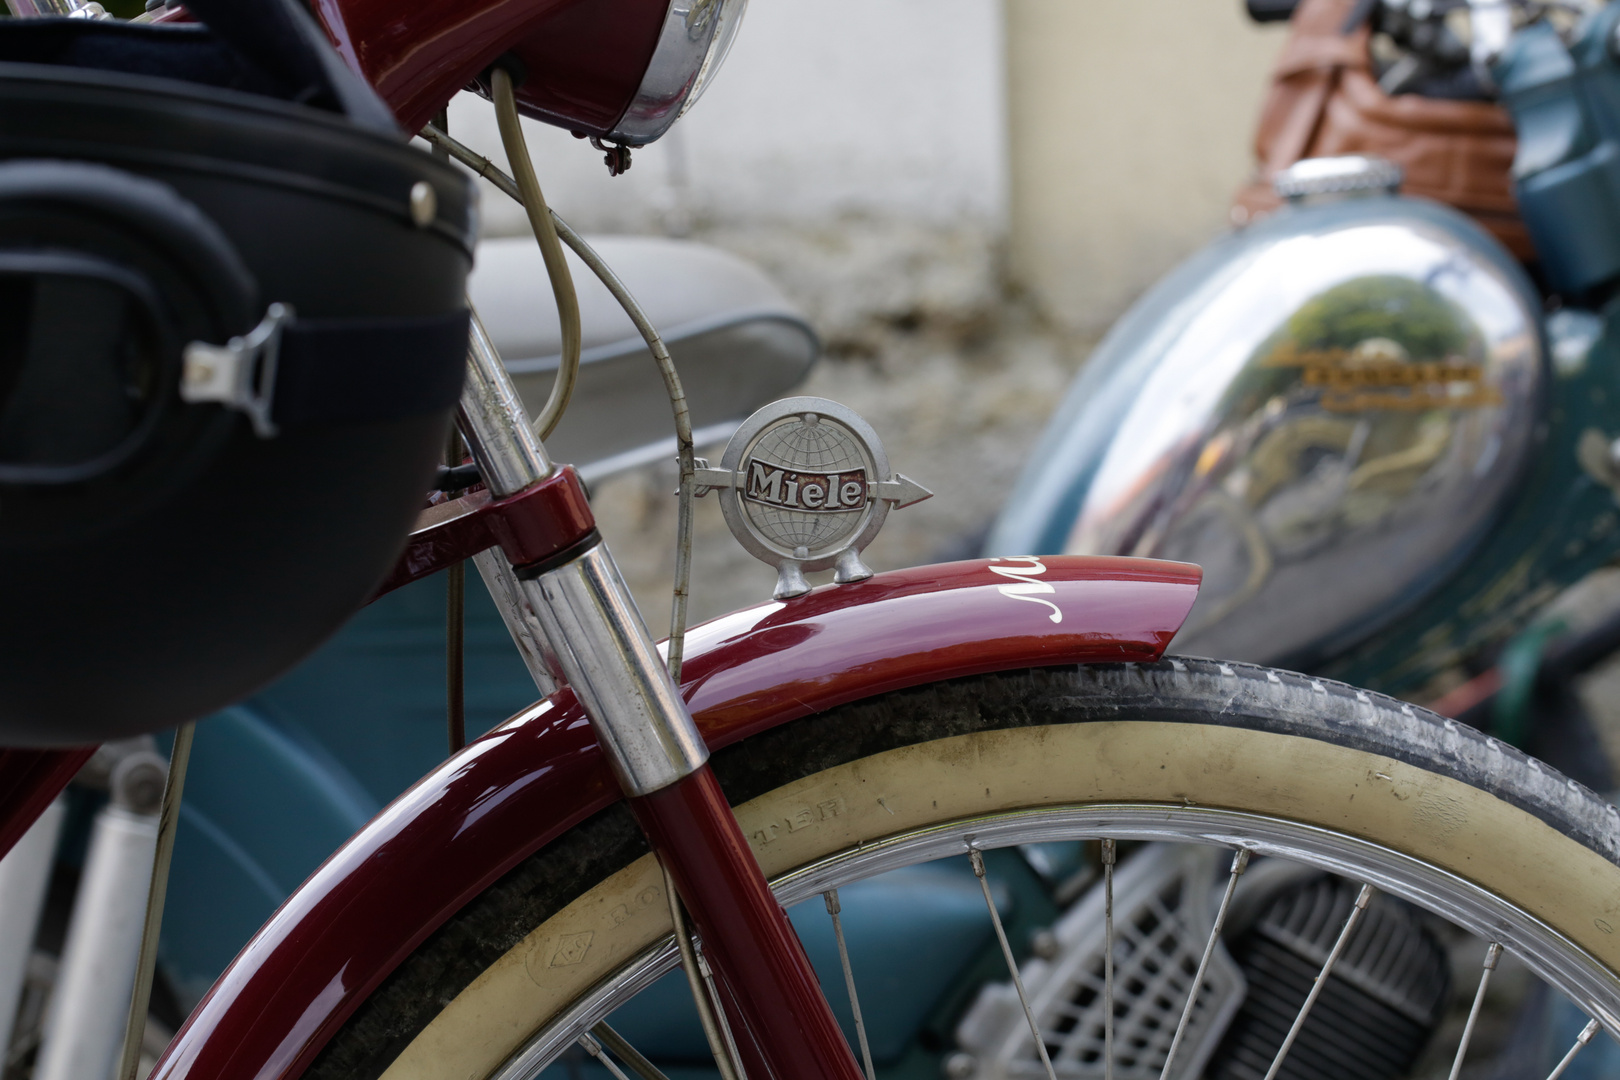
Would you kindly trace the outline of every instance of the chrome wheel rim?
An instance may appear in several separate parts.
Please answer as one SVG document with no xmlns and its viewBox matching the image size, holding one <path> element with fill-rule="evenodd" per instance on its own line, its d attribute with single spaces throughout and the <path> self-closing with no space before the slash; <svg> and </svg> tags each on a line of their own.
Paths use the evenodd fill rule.
<svg viewBox="0 0 1620 1080">
<path fill-rule="evenodd" d="M 1468 880 L 1387 847 L 1332 830 L 1266 815 L 1175 804 L 1097 804 L 1013 811 L 965 818 L 895 835 L 821 858 L 772 881 L 773 891 L 786 907 L 899 868 L 984 850 L 1055 841 L 1114 839 L 1211 845 L 1285 859 L 1332 873 L 1410 902 L 1487 941 L 1497 942 L 1551 988 L 1566 996 L 1615 1037 L 1620 1039 L 1620 978 L 1557 930 Z M 666 937 L 593 987 L 537 1032 L 495 1074 L 495 1080 L 530 1080 L 572 1046 L 581 1034 L 680 964 L 673 937 Z"/>
</svg>

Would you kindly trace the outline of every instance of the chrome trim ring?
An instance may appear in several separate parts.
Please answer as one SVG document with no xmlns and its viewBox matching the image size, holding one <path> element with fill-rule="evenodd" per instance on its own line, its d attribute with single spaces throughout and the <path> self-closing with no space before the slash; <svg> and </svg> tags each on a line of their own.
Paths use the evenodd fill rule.
<svg viewBox="0 0 1620 1080">
<path fill-rule="evenodd" d="M 741 18 L 738 0 L 671 0 L 658 41 L 648 67 L 631 102 L 606 138 L 630 146 L 641 146 L 660 138 L 684 111 L 690 97 L 701 92 L 700 84 L 711 67 L 712 53 L 728 18 Z"/>
</svg>

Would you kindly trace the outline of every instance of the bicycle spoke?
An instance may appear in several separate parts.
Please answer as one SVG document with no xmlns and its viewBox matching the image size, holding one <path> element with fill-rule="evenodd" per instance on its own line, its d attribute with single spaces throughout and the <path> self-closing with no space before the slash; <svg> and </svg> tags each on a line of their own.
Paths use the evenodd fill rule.
<svg viewBox="0 0 1620 1080">
<path fill-rule="evenodd" d="M 1370 884 L 1364 884 L 1341 931 L 1320 972 L 1316 978 L 1289 1031 L 1263 1080 L 1274 1080 L 1345 946 L 1351 933 L 1356 925 L 1375 891 Z"/>
<path fill-rule="evenodd" d="M 1548 1080 L 1557 1080 L 1572 1062 L 1578 1052 L 1595 1036 L 1600 1026 L 1597 1020 L 1590 1020 L 1577 1037 L 1575 1042 L 1549 1075 Z"/>
<path fill-rule="evenodd" d="M 1500 943 L 1490 942 L 1483 964 L 1481 976 L 1449 1076 L 1447 1080 L 1457 1080 L 1483 1003 L 1491 976 L 1497 965 L 1502 949 Z"/>
<path fill-rule="evenodd" d="M 1227 884 L 1202 956 L 1196 970 L 1185 1007 L 1167 1053 L 1160 1080 L 1169 1080 L 1176 1053 L 1192 1017 L 1202 983 L 1210 961 L 1217 945 L 1238 880 L 1246 869 L 1250 858 L 1250 851 L 1239 847 L 1234 853 Z"/>
<path fill-rule="evenodd" d="M 988 885 L 982 854 L 977 849 L 969 848 L 970 863 L 981 887 L 998 940 L 1034 1040 L 1037 1051 L 1044 1066 L 1048 1080 L 1056 1080 L 1055 1072 L 1030 1004 L 1012 952 Z"/>
<path fill-rule="evenodd" d="M 608 1050 L 619 1057 L 623 1062 L 643 1080 L 668 1080 L 668 1077 L 618 1033 L 605 1020 L 597 1023 L 591 1030 L 591 1034 Z"/>
<path fill-rule="evenodd" d="M 867 1080 L 875 1080 L 875 1072 L 861 1010 L 841 920 L 841 905 L 837 889 L 833 888 L 824 893 L 824 901 L 832 923 L 854 1022 Z"/>
<path fill-rule="evenodd" d="M 1101 859 L 1103 866 L 1105 914 L 1104 969 L 1104 1080 L 1113 1080 L 1114 988 L 1113 881 L 1114 867 L 1117 860 L 1117 846 L 1115 840 L 1106 838 L 1101 841 Z"/>
<path fill-rule="evenodd" d="M 576 1042 L 588 1053 L 606 1067 L 616 1080 L 630 1080 L 627 1076 L 604 1050 L 598 1041 L 589 1032 L 579 1036 Z"/>
</svg>

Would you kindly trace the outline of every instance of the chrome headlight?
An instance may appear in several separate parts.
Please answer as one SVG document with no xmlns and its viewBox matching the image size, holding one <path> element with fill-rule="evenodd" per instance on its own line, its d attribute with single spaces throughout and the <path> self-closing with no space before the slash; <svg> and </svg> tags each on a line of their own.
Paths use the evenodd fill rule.
<svg viewBox="0 0 1620 1080">
<path fill-rule="evenodd" d="M 659 139 L 680 116 L 690 109 L 710 84 L 729 51 L 746 9 L 747 0 L 671 0 L 654 54 L 635 95 L 608 138 L 633 147 Z"/>
</svg>

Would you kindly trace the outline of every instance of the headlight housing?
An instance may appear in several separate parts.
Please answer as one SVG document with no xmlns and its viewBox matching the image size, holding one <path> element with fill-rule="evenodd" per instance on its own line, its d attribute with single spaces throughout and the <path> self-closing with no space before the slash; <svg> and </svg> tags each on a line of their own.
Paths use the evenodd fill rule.
<svg viewBox="0 0 1620 1080">
<path fill-rule="evenodd" d="M 416 131 L 433 118 L 451 97 L 504 55 L 517 58 L 525 76 L 517 91 L 518 109 L 528 116 L 579 133 L 638 147 L 655 140 L 705 91 L 733 41 L 748 0 L 430 0 L 404 5 L 365 0 L 314 0 L 319 16 L 345 59 L 372 83 L 408 131 Z"/>
<path fill-rule="evenodd" d="M 607 137 L 633 147 L 656 140 L 698 100 L 725 59 L 746 9 L 747 0 L 671 0 L 656 50 L 632 101 Z"/>
</svg>

